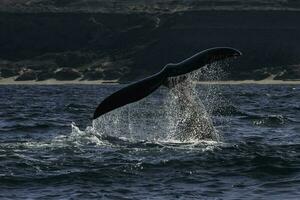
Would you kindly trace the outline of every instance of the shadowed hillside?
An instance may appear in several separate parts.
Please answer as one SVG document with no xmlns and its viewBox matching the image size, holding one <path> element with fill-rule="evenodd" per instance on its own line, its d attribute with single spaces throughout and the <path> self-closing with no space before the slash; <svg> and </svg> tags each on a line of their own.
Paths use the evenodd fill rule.
<svg viewBox="0 0 300 200">
<path fill-rule="evenodd" d="M 58 13 L 54 12 L 28 13 L 15 13 L 1 12 L 0 17 L 0 57 L 1 77 L 7 77 L 27 73 L 26 79 L 40 79 L 57 78 L 57 71 L 63 69 L 67 76 L 71 73 L 79 73 L 74 78 L 80 78 L 89 80 L 102 79 L 118 79 L 122 82 L 132 81 L 156 72 L 168 62 L 177 62 L 192 55 L 200 50 L 216 46 L 231 46 L 239 49 L 245 54 L 228 69 L 229 74 L 227 78 L 236 80 L 245 79 L 263 79 L 273 74 L 276 79 L 299 79 L 300 49 L 300 27 L 298 23 L 300 19 L 299 12 L 293 11 L 186 11 L 184 12 L 162 13 L 93 13 L 71 12 Z"/>
<path fill-rule="evenodd" d="M 300 10 L 300 2 L 297 0 L 0 0 L 0 9 L 5 11 L 16 12 L 77 12 L 81 11 L 85 12 L 126 13 L 160 13 L 184 11 L 207 10 L 293 10 L 291 11 Z"/>
</svg>

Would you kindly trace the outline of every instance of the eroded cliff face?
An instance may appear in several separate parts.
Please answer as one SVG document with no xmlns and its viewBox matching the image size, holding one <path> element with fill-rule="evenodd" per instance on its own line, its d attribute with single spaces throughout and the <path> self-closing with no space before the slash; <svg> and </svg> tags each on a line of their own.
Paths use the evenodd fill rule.
<svg viewBox="0 0 300 200">
<path fill-rule="evenodd" d="M 299 79 L 300 49 L 300 27 L 298 23 L 300 19 L 299 12 L 293 11 L 205 11 L 193 11 L 162 13 L 131 12 L 125 13 L 43 12 L 13 13 L 4 12 L 0 13 L 0 62 L 1 74 L 17 75 L 30 71 L 34 71 L 36 75 L 26 76 L 36 79 L 55 78 L 55 73 L 60 70 L 75 73 L 80 73 L 82 79 L 88 80 L 107 79 L 105 80 L 118 79 L 122 82 L 129 82 L 147 76 L 160 70 L 167 63 L 180 61 L 203 49 L 218 46 L 230 46 L 240 49 L 245 55 L 234 62 L 226 71 L 230 74 L 225 78 L 234 80 L 251 79 L 262 79 L 272 75 L 280 79 Z M 31 1 L 35 5 L 39 1 Z M 70 6 L 67 1 L 66 5 Z"/>
</svg>

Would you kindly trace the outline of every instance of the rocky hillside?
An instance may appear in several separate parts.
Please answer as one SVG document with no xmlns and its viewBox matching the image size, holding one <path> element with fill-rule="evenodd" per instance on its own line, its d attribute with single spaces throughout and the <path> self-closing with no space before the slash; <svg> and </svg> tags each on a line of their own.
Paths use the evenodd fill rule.
<svg viewBox="0 0 300 200">
<path fill-rule="evenodd" d="M 244 53 L 243 57 L 232 64 L 230 68 L 226 69 L 229 75 L 225 79 L 241 80 L 246 79 L 263 79 L 272 75 L 275 79 L 290 80 L 300 79 L 300 28 L 299 24 L 300 18 L 299 12 L 295 11 L 208 11 L 196 11 L 172 12 L 165 13 L 133 12 L 124 13 L 64 12 L 0 12 L 0 67 L 1 77 L 17 76 L 17 80 L 42 80 L 53 78 L 60 80 L 82 79 L 89 80 L 109 80 L 118 79 L 122 82 L 129 82 L 156 72 L 169 62 L 177 62 L 192 55 L 200 50 L 216 46 L 231 46 L 239 49 Z M 28 1 L 16 0 L 3 3 L 7 8 L 14 2 L 23 8 L 26 4 L 35 6 L 46 1 Z M 60 1 L 48 0 L 49 6 L 75 8 L 77 0 L 71 4 Z M 43 3 L 41 8 L 45 8 Z"/>
<path fill-rule="evenodd" d="M 184 11 L 209 10 L 283 10 L 292 10 L 290 11 L 300 10 L 300 2 L 297 0 L 0 0 L 0 8 L 2 11 L 19 12 L 90 12 L 113 13 L 162 13 Z"/>
</svg>

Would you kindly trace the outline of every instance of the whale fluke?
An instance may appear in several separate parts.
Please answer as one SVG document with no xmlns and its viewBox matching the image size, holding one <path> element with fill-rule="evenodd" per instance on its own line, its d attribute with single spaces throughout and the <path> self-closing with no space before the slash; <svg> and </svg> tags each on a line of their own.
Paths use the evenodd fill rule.
<svg viewBox="0 0 300 200">
<path fill-rule="evenodd" d="M 94 113 L 93 119 L 96 119 L 102 115 L 111 111 L 115 109 L 123 106 L 130 103 L 135 102 L 149 95 L 162 85 L 172 86 L 177 83 L 170 83 L 172 77 L 175 77 L 183 75 L 198 69 L 208 64 L 221 60 L 232 57 L 237 57 L 242 55 L 242 53 L 235 49 L 227 47 L 217 47 L 202 51 L 183 61 L 179 63 L 173 64 L 168 64 L 159 72 L 151 76 L 131 84 L 123 88 L 112 94 L 106 98 L 99 104 Z M 184 75 L 182 79 L 184 80 Z"/>
</svg>

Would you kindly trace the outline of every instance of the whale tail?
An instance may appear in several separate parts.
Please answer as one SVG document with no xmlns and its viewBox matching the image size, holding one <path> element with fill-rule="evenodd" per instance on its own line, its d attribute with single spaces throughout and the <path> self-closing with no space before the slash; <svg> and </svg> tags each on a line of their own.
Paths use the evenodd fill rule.
<svg viewBox="0 0 300 200">
<path fill-rule="evenodd" d="M 214 62 L 232 57 L 237 57 L 242 55 L 242 53 L 235 49 L 227 47 L 216 47 L 218 48 L 213 48 L 202 51 L 187 59 L 179 63 L 175 64 L 168 64 L 159 72 L 151 76 L 131 84 L 123 88 L 112 94 L 106 98 L 99 104 L 94 113 L 93 119 L 96 119 L 102 115 L 127 104 L 135 102 L 149 95 L 162 85 L 167 85 L 165 86 L 171 87 L 180 82 L 186 79 L 187 76 L 181 76 L 198 69 L 206 65 Z M 176 77 L 180 75 L 179 81 L 176 82 L 172 81 L 172 78 Z"/>
</svg>

